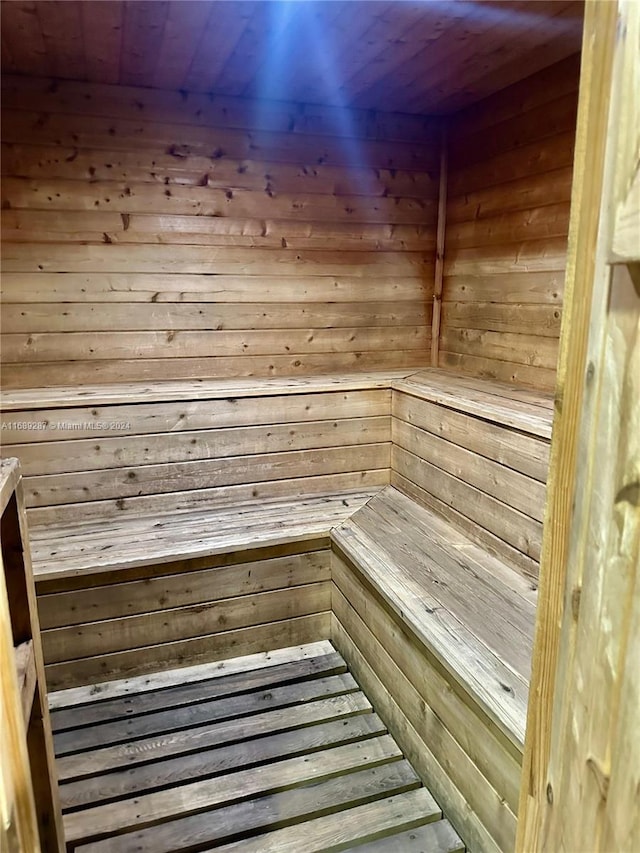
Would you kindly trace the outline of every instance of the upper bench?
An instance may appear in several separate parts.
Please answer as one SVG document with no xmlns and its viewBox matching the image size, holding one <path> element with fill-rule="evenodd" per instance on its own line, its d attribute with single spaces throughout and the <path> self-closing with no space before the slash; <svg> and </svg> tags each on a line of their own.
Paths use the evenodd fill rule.
<svg viewBox="0 0 640 853">
<path fill-rule="evenodd" d="M 242 548 L 324 536 L 327 545 L 330 526 L 351 513 L 389 481 L 391 384 L 409 371 L 283 379 L 173 381 L 11 391 L 4 395 L 2 422 L 3 455 L 21 458 L 36 574 L 40 579 L 151 563 Z"/>
</svg>

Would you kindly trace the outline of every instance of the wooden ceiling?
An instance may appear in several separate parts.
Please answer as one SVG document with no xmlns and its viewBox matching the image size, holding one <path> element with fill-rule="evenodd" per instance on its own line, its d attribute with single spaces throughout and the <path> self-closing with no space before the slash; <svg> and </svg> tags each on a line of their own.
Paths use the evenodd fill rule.
<svg viewBox="0 0 640 853">
<path fill-rule="evenodd" d="M 265 3 L 248 0 L 53 0 L 30 2 L 12 0 L 2 3 L 2 68 L 4 72 L 138 86 L 367 108 L 423 114 L 453 112 L 581 49 L 582 2 L 559 0 L 401 0 L 274 0 Z"/>
</svg>

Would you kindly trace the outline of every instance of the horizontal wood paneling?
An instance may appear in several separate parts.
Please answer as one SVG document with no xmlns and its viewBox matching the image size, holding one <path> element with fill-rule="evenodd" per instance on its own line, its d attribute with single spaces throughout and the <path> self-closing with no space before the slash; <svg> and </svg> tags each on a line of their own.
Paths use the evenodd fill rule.
<svg viewBox="0 0 640 853">
<path fill-rule="evenodd" d="M 155 379 L 303 374 L 421 366 L 429 352 L 439 164 L 437 121 L 310 108 L 268 102 L 260 111 L 233 97 L 219 101 L 101 85 L 97 87 L 8 78 L 3 128 L 3 303 L 3 381 L 7 388 Z M 334 133 L 340 119 L 350 129 Z"/>
<path fill-rule="evenodd" d="M 546 389 L 554 388 L 567 240 L 579 63 L 574 56 L 466 109 L 453 119 L 450 135 L 447 223 L 445 239 L 445 270 L 439 364 L 444 367 L 499 380 Z"/>
<path fill-rule="evenodd" d="M 442 376 L 436 371 L 426 371 L 399 383 L 392 397 L 392 465 L 391 484 L 431 510 L 447 519 L 458 529 L 511 566 L 536 582 L 540 552 L 549 458 L 549 435 L 553 411 L 550 397 L 538 392 L 517 389 L 509 396 L 510 387 L 482 380 L 455 378 L 450 390 L 458 395 L 446 397 Z"/>
</svg>

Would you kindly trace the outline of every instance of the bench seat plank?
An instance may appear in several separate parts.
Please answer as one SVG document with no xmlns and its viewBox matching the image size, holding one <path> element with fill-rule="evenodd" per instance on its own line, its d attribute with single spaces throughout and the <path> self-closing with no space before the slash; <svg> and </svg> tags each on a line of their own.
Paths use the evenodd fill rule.
<svg viewBox="0 0 640 853">
<path fill-rule="evenodd" d="M 4 412 L 53 408 L 67 408 L 86 406 L 126 404 L 134 401 L 141 403 L 271 396 L 278 396 L 287 394 L 322 393 L 337 391 L 389 388 L 391 383 L 415 372 L 415 368 L 411 368 L 363 373 L 359 372 L 299 377 L 269 378 L 157 380 L 152 382 L 124 382 L 113 384 L 104 384 L 8 390 L 3 393 L 1 407 Z"/>
<path fill-rule="evenodd" d="M 476 380 L 431 367 L 392 384 L 394 390 L 401 391 L 458 411 L 462 411 L 480 418 L 517 429 L 550 440 L 553 415 L 553 399 L 550 395 L 484 379 Z"/>
<path fill-rule="evenodd" d="M 346 518 L 368 501 L 376 489 L 364 492 L 350 491 L 290 500 L 257 501 L 231 507 L 179 514 L 170 513 L 120 518 L 117 524 L 108 519 L 103 523 L 92 522 L 32 528 L 32 554 L 36 579 L 42 581 L 106 571 L 170 562 L 186 557 L 193 558 L 291 542 L 328 540 L 330 528 Z"/>
<path fill-rule="evenodd" d="M 334 545 L 377 592 L 400 621 L 407 625 L 428 651 L 448 673 L 453 685 L 486 713 L 518 749 L 523 748 L 535 608 L 530 584 L 508 566 L 491 556 L 437 515 L 421 507 L 393 488 L 389 487 L 331 532 Z"/>
</svg>

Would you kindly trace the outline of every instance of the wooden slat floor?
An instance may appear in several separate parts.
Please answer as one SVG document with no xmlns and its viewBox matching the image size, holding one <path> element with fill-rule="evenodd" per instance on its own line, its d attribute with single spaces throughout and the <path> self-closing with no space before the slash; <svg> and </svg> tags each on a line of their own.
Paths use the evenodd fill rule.
<svg viewBox="0 0 640 853">
<path fill-rule="evenodd" d="M 215 850 L 284 853 L 348 850 L 397 853 L 453 853 L 465 848 L 394 741 L 329 641 L 56 693 L 50 697 L 67 848 L 78 853 L 201 851 Z"/>
</svg>

